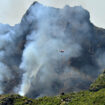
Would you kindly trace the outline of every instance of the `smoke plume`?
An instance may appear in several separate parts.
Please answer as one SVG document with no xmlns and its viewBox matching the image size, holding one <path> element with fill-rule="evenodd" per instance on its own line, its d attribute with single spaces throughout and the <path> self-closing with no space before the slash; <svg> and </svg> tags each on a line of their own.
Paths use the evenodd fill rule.
<svg viewBox="0 0 105 105">
<path fill-rule="evenodd" d="M 51 7 L 47 7 L 35 2 L 31 6 L 22 19 L 21 23 L 16 25 L 12 27 L 8 25 L 0 24 L 0 94 L 11 93 L 19 93 L 19 94 L 34 98 L 48 95 L 55 95 L 63 92 L 78 91 L 82 89 L 87 89 L 90 84 L 105 67 L 105 30 L 100 28 L 95 27 L 90 21 L 90 16 L 88 12 L 81 7 L 78 6 L 74 7 L 65 6 L 64 8 L 60 9 Z"/>
</svg>

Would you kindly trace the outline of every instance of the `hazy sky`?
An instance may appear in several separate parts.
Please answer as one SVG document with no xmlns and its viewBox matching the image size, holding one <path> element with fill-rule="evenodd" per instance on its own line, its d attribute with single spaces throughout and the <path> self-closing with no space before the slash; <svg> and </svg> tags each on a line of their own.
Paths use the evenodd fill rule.
<svg viewBox="0 0 105 105">
<path fill-rule="evenodd" d="M 53 6 L 58 7 L 62 7 L 67 4 L 72 6 L 77 5 L 81 5 L 85 8 L 90 12 L 91 20 L 95 25 L 101 27 L 105 28 L 105 0 L 37 0 L 44 4 Z M 34 1 L 36 0 L 0 0 L 0 23 L 4 23 L 12 25 L 19 23 L 22 17 L 26 11 L 33 2 Z"/>
</svg>

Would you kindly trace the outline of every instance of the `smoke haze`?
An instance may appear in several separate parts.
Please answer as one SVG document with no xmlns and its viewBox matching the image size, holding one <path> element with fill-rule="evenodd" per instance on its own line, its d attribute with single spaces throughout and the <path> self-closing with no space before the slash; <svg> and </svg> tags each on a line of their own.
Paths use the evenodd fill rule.
<svg viewBox="0 0 105 105">
<path fill-rule="evenodd" d="M 77 6 L 73 7 L 66 6 L 62 9 L 44 6 L 36 2 L 29 8 L 29 9 L 26 13 L 22 19 L 21 23 L 16 25 L 13 27 L 6 25 L 0 24 L 0 82 L 0 94 L 11 93 L 18 93 L 21 95 L 25 95 L 29 97 L 39 97 L 49 95 L 55 95 L 63 92 L 78 91 L 82 89 L 87 89 L 92 81 L 96 78 L 99 73 L 104 69 L 105 65 L 104 55 L 105 51 L 105 41 L 104 43 L 105 35 L 105 29 L 100 29 L 94 26 L 90 22 L 90 16 L 88 12 L 81 7 Z"/>
</svg>

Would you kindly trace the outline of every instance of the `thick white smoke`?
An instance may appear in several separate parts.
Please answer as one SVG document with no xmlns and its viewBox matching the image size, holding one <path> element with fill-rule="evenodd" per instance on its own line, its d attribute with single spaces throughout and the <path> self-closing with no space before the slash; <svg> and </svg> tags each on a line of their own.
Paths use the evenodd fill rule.
<svg viewBox="0 0 105 105">
<path fill-rule="evenodd" d="M 23 94 L 29 92 L 27 91 L 33 90 L 40 91 L 36 89 L 42 88 L 43 87 L 39 85 L 45 85 L 43 86 L 45 93 L 43 94 L 50 94 L 52 91 L 52 84 L 54 80 L 60 81 L 60 76 L 63 74 L 58 74 L 66 69 L 64 68 L 68 68 L 66 64 L 63 68 L 63 63 L 67 63 L 71 57 L 76 57 L 80 56 L 82 48 L 81 47 L 78 41 L 77 43 L 75 37 L 73 37 L 72 33 L 66 33 L 66 26 L 68 21 L 71 22 L 71 25 L 76 28 L 77 27 L 80 25 L 79 20 L 76 21 L 78 22 L 72 23 L 73 19 L 70 20 L 72 12 L 69 7 L 65 7 L 62 11 L 55 9 L 42 6 L 43 5 L 36 4 L 35 6 L 33 5 L 30 10 L 31 12 L 30 16 L 26 18 L 28 18 L 28 20 L 36 19 L 36 23 L 37 29 L 32 31 L 31 34 L 28 35 L 27 40 L 27 44 L 25 45 L 25 49 L 23 53 L 23 59 L 21 65 L 20 64 L 21 69 L 22 69 L 26 70 L 26 74 L 25 72 L 22 85 L 22 90 Z M 88 31 L 88 23 L 84 23 L 82 27 L 80 28 L 85 28 L 85 31 Z M 82 17 L 78 15 L 78 19 L 80 18 L 80 19 L 85 16 L 82 16 Z M 82 12 L 82 10 L 80 7 L 78 11 Z M 61 53 L 60 50 L 64 50 L 64 53 Z M 68 11 L 69 15 L 67 17 L 66 15 Z M 39 73 L 42 72 L 40 76 L 40 73 L 39 76 L 38 78 L 38 73 Z M 85 13 L 82 13 L 82 15 L 85 15 Z M 73 10 L 76 11 L 76 8 Z M 74 31 L 76 31 L 75 28 Z M 82 36 L 83 35 L 79 36 L 82 37 Z M 69 72 L 71 72 L 70 69 Z M 38 80 L 36 79 L 39 78 Z M 33 88 L 32 86 L 33 84 Z"/>
<path fill-rule="evenodd" d="M 104 52 L 105 50 L 100 47 L 99 49 L 96 47 L 98 42 L 97 36 L 94 30 L 94 26 L 90 23 L 89 18 L 89 13 L 81 7 L 72 7 L 66 6 L 62 9 L 59 9 L 50 7 L 46 7 L 38 3 L 34 3 L 27 12 L 24 16 L 20 24 L 13 27 L 6 25 L 0 25 L 0 66 L 3 70 L 0 69 L 0 94 L 15 92 L 13 93 L 18 93 L 22 95 L 26 95 L 30 97 L 36 97 L 48 95 L 54 95 L 64 91 L 64 92 L 71 91 L 77 91 L 81 89 L 86 89 L 89 85 L 96 77 L 102 68 L 98 61 L 100 58 L 98 51 Z M 100 40 L 102 43 L 101 39 L 104 38 L 100 36 Z M 12 81 L 11 83 L 10 85 L 10 81 Z M 11 85 L 12 83 L 12 89 Z"/>
</svg>

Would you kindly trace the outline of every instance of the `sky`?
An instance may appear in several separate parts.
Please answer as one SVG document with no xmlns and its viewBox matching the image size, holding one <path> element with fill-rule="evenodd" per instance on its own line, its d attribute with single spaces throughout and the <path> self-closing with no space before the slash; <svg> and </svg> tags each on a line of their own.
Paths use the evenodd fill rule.
<svg viewBox="0 0 105 105">
<path fill-rule="evenodd" d="M 100 27 L 105 28 L 105 0 L 38 0 L 39 2 L 44 4 L 45 5 L 51 6 L 59 8 L 65 7 L 63 6 L 68 5 L 73 6 L 77 5 L 81 5 L 84 8 L 88 10 L 90 13 L 90 15 L 91 19 L 90 17 L 91 22 L 95 24 L 96 26 Z M 0 0 L 0 23 L 13 25 L 17 24 L 21 21 L 22 17 L 30 6 L 35 0 Z"/>
</svg>

